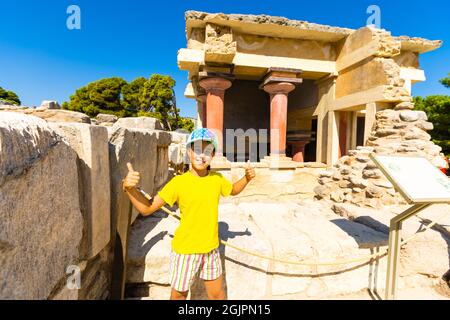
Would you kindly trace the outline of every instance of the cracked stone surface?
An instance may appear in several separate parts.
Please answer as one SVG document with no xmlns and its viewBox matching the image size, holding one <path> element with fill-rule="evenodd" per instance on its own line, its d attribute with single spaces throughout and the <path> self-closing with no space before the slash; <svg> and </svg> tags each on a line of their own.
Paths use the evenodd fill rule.
<svg viewBox="0 0 450 320">
<path fill-rule="evenodd" d="M 231 201 L 224 202 L 219 206 L 220 234 L 221 238 L 232 244 L 260 254 L 285 260 L 326 262 L 367 256 L 387 247 L 389 219 L 404 210 L 406 206 L 392 206 L 379 210 L 358 207 L 350 204 L 334 204 L 329 201 L 306 199 L 296 201 L 240 202 L 236 204 Z M 381 292 L 385 287 L 386 257 L 382 257 L 378 263 L 357 263 L 333 266 L 303 266 L 274 262 L 252 256 L 229 247 L 220 246 L 226 282 L 226 291 L 229 299 L 335 299 L 357 297 L 371 297 L 367 293 L 360 295 L 369 289 Z M 442 277 L 449 269 L 450 235 L 448 228 L 450 220 L 450 205 L 436 205 L 428 208 L 405 223 L 403 237 L 408 238 L 432 220 L 440 218 L 440 223 L 430 230 L 421 233 L 402 248 L 401 255 L 399 289 L 413 297 L 418 297 L 418 289 L 424 289 L 424 298 L 434 296 L 448 298 L 445 294 L 437 293 L 434 288 L 442 281 Z M 129 251 L 130 257 L 127 276 L 128 296 L 149 299 L 167 299 L 170 293 L 169 276 L 169 258 L 171 237 L 178 224 L 177 220 L 159 211 L 154 217 L 141 218 L 136 221 L 132 229 Z M 191 286 L 190 299 L 207 299 L 201 279 Z M 409 294 L 410 289 L 417 293 Z"/>
</svg>

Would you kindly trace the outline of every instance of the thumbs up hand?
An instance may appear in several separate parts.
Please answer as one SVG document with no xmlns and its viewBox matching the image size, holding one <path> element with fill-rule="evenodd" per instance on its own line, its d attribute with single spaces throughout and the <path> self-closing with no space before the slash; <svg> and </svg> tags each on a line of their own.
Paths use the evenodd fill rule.
<svg viewBox="0 0 450 320">
<path fill-rule="evenodd" d="M 128 161 L 127 165 L 128 171 L 127 175 L 123 181 L 123 188 L 126 189 L 130 189 L 136 187 L 139 183 L 140 179 L 140 175 L 139 172 L 135 171 L 132 166 Z"/>
<path fill-rule="evenodd" d="M 256 175 L 253 166 L 251 166 L 250 161 L 251 160 L 248 160 L 245 169 L 245 174 L 247 181 L 249 181 L 253 179 Z"/>
</svg>

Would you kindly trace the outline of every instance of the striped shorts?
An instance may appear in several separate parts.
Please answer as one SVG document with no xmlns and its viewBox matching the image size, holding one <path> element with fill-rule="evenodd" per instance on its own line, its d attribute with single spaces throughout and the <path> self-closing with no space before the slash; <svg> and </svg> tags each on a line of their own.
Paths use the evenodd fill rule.
<svg viewBox="0 0 450 320">
<path fill-rule="evenodd" d="M 208 253 L 202 254 L 179 254 L 172 251 L 170 257 L 170 282 L 173 289 L 180 292 L 184 292 L 189 291 L 189 289 L 195 276 L 199 273 L 199 277 L 204 280 L 216 280 L 222 273 L 222 267 L 220 259 L 220 254 L 218 248 L 216 248 Z"/>
</svg>

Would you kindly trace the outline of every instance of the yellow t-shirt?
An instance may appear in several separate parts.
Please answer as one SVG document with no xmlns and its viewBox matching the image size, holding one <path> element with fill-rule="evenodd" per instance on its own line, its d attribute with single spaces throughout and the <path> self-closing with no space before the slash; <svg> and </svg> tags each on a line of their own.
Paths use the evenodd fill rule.
<svg viewBox="0 0 450 320">
<path fill-rule="evenodd" d="M 219 173 L 209 171 L 208 175 L 204 177 L 196 176 L 189 171 L 181 175 L 175 177 L 164 186 L 158 193 L 159 197 L 171 207 L 176 201 L 180 209 L 181 215 L 180 225 L 175 232 L 172 242 L 172 249 L 177 253 L 182 254 L 205 253 L 209 252 L 219 246 L 218 225 L 218 207 L 220 196 L 230 196 L 233 184 Z"/>
</svg>

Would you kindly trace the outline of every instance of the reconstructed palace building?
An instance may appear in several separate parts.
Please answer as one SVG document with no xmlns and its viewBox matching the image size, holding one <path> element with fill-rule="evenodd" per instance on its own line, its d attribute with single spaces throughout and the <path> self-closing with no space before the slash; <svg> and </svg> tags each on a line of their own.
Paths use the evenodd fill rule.
<svg viewBox="0 0 450 320">
<path fill-rule="evenodd" d="M 220 134 L 220 146 L 213 167 L 228 168 L 230 163 L 250 159 L 265 164 L 271 168 L 294 168 L 297 163 L 314 162 L 331 165 L 348 150 L 364 144 L 372 128 L 377 111 L 387 108 L 412 108 L 411 87 L 413 83 L 426 80 L 424 72 L 419 66 L 419 55 L 440 47 L 442 42 L 403 36 L 393 36 L 387 31 L 368 26 L 355 30 L 263 15 L 218 14 L 190 11 L 186 14 L 187 48 L 180 49 L 178 53 L 179 69 L 186 70 L 190 81 L 185 91 L 186 96 L 197 100 L 198 126 L 209 127 Z M 233 134 L 239 137 L 246 136 L 243 156 L 238 152 Z M 231 131 L 231 139 L 226 135 Z"/>
</svg>

